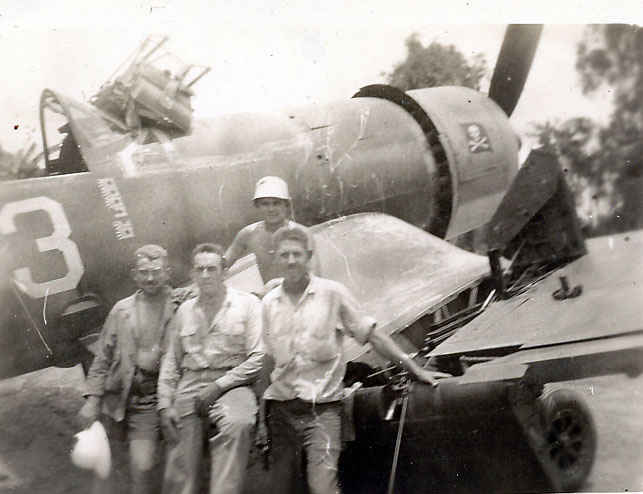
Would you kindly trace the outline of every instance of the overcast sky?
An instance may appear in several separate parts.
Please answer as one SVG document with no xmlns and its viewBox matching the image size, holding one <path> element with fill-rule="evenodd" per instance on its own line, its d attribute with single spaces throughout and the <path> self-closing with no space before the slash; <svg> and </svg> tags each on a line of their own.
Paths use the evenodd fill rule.
<svg viewBox="0 0 643 494">
<path fill-rule="evenodd" d="M 384 81 L 381 72 L 388 71 L 405 56 L 404 39 L 414 31 L 425 44 L 434 41 L 454 45 L 467 56 L 481 51 L 493 69 L 507 22 L 547 22 L 525 90 L 511 121 L 519 133 L 527 132 L 530 122 L 584 115 L 604 120 L 609 112 L 609 95 L 600 93 L 589 99 L 582 96 L 574 67 L 576 44 L 582 35 L 585 22 L 622 21 L 641 23 L 641 1 L 540 1 L 519 10 L 507 1 L 448 0 L 446 6 L 434 1 L 372 0 L 365 2 L 325 1 L 222 1 L 210 2 L 155 0 L 131 1 L 111 0 L 108 6 L 98 7 L 85 1 L 51 2 L 24 1 L 18 6 L 0 7 L 0 57 L 4 70 L 0 85 L 0 106 L 4 114 L 0 124 L 0 146 L 13 152 L 28 142 L 37 127 L 37 106 L 41 89 L 48 87 L 85 101 L 148 34 L 169 34 L 173 50 L 186 62 L 212 66 L 212 72 L 194 86 L 198 95 L 193 102 L 197 117 L 240 111 L 276 111 L 284 107 L 349 98 L 363 85 Z"/>
</svg>

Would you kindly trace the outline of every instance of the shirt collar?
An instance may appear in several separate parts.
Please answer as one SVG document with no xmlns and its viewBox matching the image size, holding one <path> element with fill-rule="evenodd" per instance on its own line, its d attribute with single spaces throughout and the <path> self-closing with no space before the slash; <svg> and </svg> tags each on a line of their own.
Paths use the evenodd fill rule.
<svg viewBox="0 0 643 494">
<path fill-rule="evenodd" d="M 228 307 L 231 303 L 232 301 L 231 296 L 232 290 L 228 287 L 226 285 L 225 289 L 226 293 L 223 302 L 222 300 L 221 308 Z M 195 299 L 200 299 L 200 295 L 198 293 Z"/>
<path fill-rule="evenodd" d="M 318 283 L 319 278 L 309 273 L 310 281 L 303 293 L 300 300 L 302 300 L 308 296 L 315 294 L 318 288 L 319 281 Z M 286 295 L 283 287 L 283 283 L 278 286 L 276 294 L 276 299 L 282 299 L 282 297 Z"/>
<path fill-rule="evenodd" d="M 305 291 L 306 294 L 313 294 L 317 291 L 318 279 L 317 277 L 309 273 L 310 279 L 310 281 Z"/>
<path fill-rule="evenodd" d="M 143 295 L 143 290 L 141 289 L 137 289 L 134 295 L 134 301 L 136 301 L 140 300 Z M 169 286 L 163 286 L 163 291 L 166 296 L 166 297 L 170 295 L 171 289 Z"/>
<path fill-rule="evenodd" d="M 218 312 L 215 315 L 212 321 L 206 321 L 206 322 L 210 328 L 216 325 L 221 319 L 223 315 L 229 308 L 232 304 L 233 298 L 233 290 L 226 286 L 226 292 L 225 297 Z M 196 303 L 199 297 L 197 297 L 193 306 L 193 310 L 198 309 L 204 317 L 205 314 L 201 307 Z"/>
</svg>

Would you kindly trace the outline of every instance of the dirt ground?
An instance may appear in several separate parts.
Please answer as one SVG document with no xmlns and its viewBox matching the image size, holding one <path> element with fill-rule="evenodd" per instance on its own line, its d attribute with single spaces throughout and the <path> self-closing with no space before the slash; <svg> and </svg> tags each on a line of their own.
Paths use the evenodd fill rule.
<svg viewBox="0 0 643 494">
<path fill-rule="evenodd" d="M 0 382 L 0 493 L 40 494 L 85 493 L 91 490 L 91 475 L 71 465 L 69 454 L 74 443 L 73 434 L 79 430 L 74 417 L 82 402 L 80 389 L 83 379 L 80 367 L 70 369 L 49 369 Z M 624 376 L 605 376 L 559 385 L 574 389 L 584 395 L 594 416 L 598 432 L 598 450 L 595 465 L 583 491 L 591 492 L 624 492 L 643 491 L 643 376 L 630 379 Z M 127 492 L 124 475 L 117 480 L 122 485 L 115 492 Z"/>
</svg>

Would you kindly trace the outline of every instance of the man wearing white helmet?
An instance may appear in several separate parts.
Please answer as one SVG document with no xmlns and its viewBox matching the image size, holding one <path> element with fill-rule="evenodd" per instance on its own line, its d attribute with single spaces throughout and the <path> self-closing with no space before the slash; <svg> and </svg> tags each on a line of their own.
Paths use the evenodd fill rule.
<svg viewBox="0 0 643 494">
<path fill-rule="evenodd" d="M 283 226 L 303 226 L 289 219 L 291 202 L 287 183 L 281 178 L 274 176 L 265 176 L 257 182 L 253 199 L 254 204 L 260 213 L 263 219 L 247 226 L 240 230 L 225 254 L 226 263 L 229 268 L 236 261 L 247 254 L 255 253 L 258 268 L 264 283 L 282 276 L 274 261 L 276 248 L 273 239 L 273 233 Z M 319 269 L 316 257 L 312 262 L 314 272 L 318 275 Z"/>
</svg>

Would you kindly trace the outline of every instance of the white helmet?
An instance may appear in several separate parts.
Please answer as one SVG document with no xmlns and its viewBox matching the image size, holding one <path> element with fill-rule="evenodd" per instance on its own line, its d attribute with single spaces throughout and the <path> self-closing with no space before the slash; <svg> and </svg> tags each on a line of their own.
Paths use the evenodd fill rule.
<svg viewBox="0 0 643 494">
<path fill-rule="evenodd" d="M 102 479 L 106 479 L 109 475 L 111 468 L 111 454 L 108 439 L 105 429 L 99 421 L 95 421 L 89 428 L 80 432 L 75 435 L 77 441 L 71 453 L 72 462 L 80 468 L 91 470 Z"/>
<path fill-rule="evenodd" d="M 288 189 L 287 183 L 281 178 L 274 176 L 265 176 L 256 183 L 255 193 L 252 201 L 262 198 L 276 198 L 289 201 L 291 200 Z"/>
</svg>

